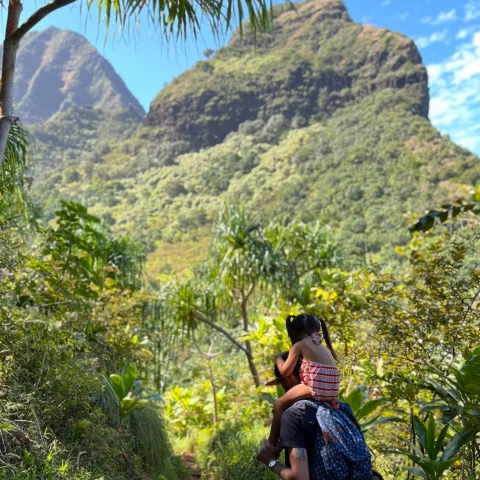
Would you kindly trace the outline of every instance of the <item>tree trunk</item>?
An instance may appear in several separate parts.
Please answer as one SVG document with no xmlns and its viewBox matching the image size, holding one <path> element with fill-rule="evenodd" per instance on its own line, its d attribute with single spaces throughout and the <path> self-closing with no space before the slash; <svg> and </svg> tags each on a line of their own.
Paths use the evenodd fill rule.
<svg viewBox="0 0 480 480">
<path fill-rule="evenodd" d="M 216 431 L 216 429 L 218 421 L 218 407 L 216 389 L 216 385 L 215 385 L 213 372 L 211 367 L 209 364 L 209 371 L 210 381 L 212 389 L 213 411 L 213 423 L 214 431 Z"/>
<path fill-rule="evenodd" d="M 13 34 L 18 28 L 20 16 L 23 7 L 20 0 L 10 0 L 9 3 L 5 37 L 3 54 L 2 71 L 2 76 L 0 92 L 0 170 L 2 166 L 12 120 L 13 110 L 13 92 L 15 68 L 18 45 L 18 40 L 11 38 Z"/>
<path fill-rule="evenodd" d="M 259 378 L 258 373 L 254 364 L 253 359 L 250 342 L 246 341 L 244 346 L 235 339 L 224 329 L 220 327 L 214 323 L 205 318 L 199 311 L 191 310 L 190 314 L 195 318 L 200 321 L 213 328 L 224 335 L 239 350 L 245 353 L 247 357 L 248 362 L 253 378 L 256 387 L 260 387 L 260 382 Z M 242 306 L 242 316 L 244 319 L 244 330 L 248 332 L 248 316 L 244 316 L 244 311 L 246 313 L 246 305 L 244 310 Z"/>
<path fill-rule="evenodd" d="M 12 118 L 13 112 L 13 98 L 14 78 L 17 52 L 21 39 L 44 18 L 51 13 L 72 3 L 78 0 L 54 0 L 44 5 L 37 10 L 19 27 L 19 21 L 23 6 L 21 0 L 9 0 L 6 29 L 4 44 L 0 93 L 0 169 L 2 168 L 3 160 L 8 140 L 8 136 L 11 125 L 16 119 Z"/>
<path fill-rule="evenodd" d="M 248 361 L 249 366 L 256 388 L 260 387 L 260 381 L 259 377 L 258 372 L 254 363 L 253 358 L 251 346 L 250 342 L 247 339 L 245 342 L 246 354 Z M 249 323 L 247 309 L 247 304 L 248 298 L 242 297 L 241 304 L 241 308 L 243 323 L 243 328 L 245 332 L 249 333 Z"/>
</svg>

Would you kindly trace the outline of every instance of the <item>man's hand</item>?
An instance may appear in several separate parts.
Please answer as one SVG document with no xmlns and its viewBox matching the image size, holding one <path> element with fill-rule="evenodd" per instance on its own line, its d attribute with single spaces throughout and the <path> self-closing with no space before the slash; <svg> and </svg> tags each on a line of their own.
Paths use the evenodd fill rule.
<svg viewBox="0 0 480 480">
<path fill-rule="evenodd" d="M 291 469 L 279 462 L 278 461 L 272 470 L 281 480 L 310 480 L 307 453 L 305 449 L 294 448 L 290 450 L 289 456 L 291 464 Z M 266 439 L 262 444 L 256 458 L 261 462 L 267 465 L 271 461 L 277 458 L 278 454 L 278 450 L 271 445 Z"/>
<path fill-rule="evenodd" d="M 268 440 L 264 440 L 261 445 L 256 457 L 257 460 L 267 465 L 271 461 L 278 458 L 280 451 L 275 447 L 268 442 Z"/>
</svg>

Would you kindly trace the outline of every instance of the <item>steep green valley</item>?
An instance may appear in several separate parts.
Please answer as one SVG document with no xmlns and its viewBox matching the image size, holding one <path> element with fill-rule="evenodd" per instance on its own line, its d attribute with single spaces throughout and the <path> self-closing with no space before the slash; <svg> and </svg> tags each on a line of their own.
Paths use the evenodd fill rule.
<svg viewBox="0 0 480 480">
<path fill-rule="evenodd" d="M 134 233 L 147 246 L 155 274 L 183 271 L 186 266 L 174 267 L 186 253 L 181 242 L 199 242 L 194 261 L 204 255 L 210 224 L 226 199 L 248 200 L 272 216 L 309 221 L 322 218 L 337 232 L 349 255 L 378 254 L 383 258 L 391 258 L 391 246 L 408 242 L 405 213 L 418 212 L 463 194 L 467 185 L 474 185 L 479 178 L 478 158 L 441 136 L 429 123 L 427 75 L 414 43 L 401 35 L 352 23 L 342 2 L 317 0 L 298 5 L 297 11 L 276 6 L 274 30 L 261 36 L 255 48 L 248 36 L 243 42 L 236 32 L 228 46 L 218 51 L 212 59 L 201 62 L 163 89 L 154 101 L 144 123 L 132 112 L 104 113 L 100 111 L 74 109 L 31 130 L 37 140 L 32 193 L 51 212 L 60 198 L 79 200 L 110 223 L 115 231 Z"/>
</svg>

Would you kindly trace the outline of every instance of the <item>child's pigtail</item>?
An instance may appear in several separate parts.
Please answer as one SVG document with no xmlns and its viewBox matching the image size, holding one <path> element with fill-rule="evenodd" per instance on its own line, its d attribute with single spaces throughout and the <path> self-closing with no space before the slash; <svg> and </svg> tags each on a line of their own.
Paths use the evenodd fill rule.
<svg viewBox="0 0 480 480">
<path fill-rule="evenodd" d="M 322 334 L 327 346 L 329 349 L 333 357 L 338 362 L 338 358 L 333 348 L 329 334 L 327 326 L 325 322 L 322 318 L 319 318 L 320 323 L 322 331 Z"/>
</svg>

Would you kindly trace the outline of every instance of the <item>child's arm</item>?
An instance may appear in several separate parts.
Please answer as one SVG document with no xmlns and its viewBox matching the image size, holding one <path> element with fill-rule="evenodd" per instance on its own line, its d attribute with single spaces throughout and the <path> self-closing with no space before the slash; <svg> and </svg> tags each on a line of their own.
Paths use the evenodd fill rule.
<svg viewBox="0 0 480 480">
<path fill-rule="evenodd" d="M 277 356 L 276 361 L 277 367 L 281 375 L 286 377 L 292 374 L 297 364 L 299 358 L 301 354 L 301 347 L 300 343 L 295 343 L 292 347 L 289 352 L 287 360 L 283 362 L 282 358 Z"/>
</svg>

